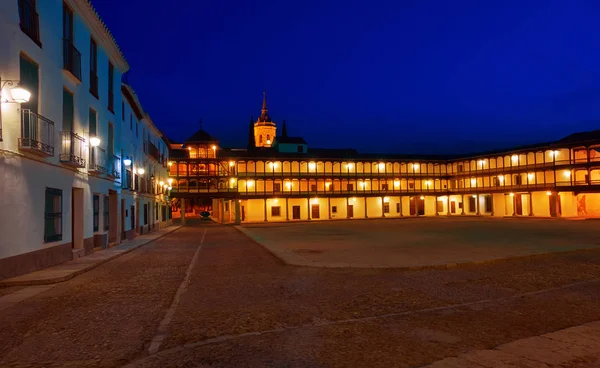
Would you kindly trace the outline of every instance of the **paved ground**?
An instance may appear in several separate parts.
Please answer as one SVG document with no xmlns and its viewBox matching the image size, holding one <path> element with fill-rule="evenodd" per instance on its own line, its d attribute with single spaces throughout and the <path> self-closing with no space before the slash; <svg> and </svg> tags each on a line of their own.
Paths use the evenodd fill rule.
<svg viewBox="0 0 600 368">
<path fill-rule="evenodd" d="M 245 225 L 240 228 L 243 232 L 265 246 L 288 264 L 307 266 L 349 267 L 422 267 L 485 261 L 572 250 L 600 248 L 600 237 L 598 233 L 599 221 L 561 221 L 542 219 L 496 219 L 476 217 L 456 218 L 439 217 L 435 218 L 372 220 L 354 220 L 340 221 Z"/>
<path fill-rule="evenodd" d="M 477 265 L 446 270 L 403 271 L 390 269 L 319 268 L 287 266 L 234 228 L 205 224 L 186 227 L 75 278 L 42 291 L 0 313 L 0 366 L 114 366 L 163 367 L 167 366 L 218 367 L 418 367 L 463 354 L 488 349 L 600 319 L 600 250 L 587 250 L 485 265 Z M 564 360 L 558 365 L 544 365 L 537 359 L 538 366 L 571 366 L 590 368 L 599 364 L 600 352 L 581 342 L 572 346 L 582 349 L 577 359 Z M 157 354 L 147 353 L 153 341 L 158 343 Z"/>
</svg>

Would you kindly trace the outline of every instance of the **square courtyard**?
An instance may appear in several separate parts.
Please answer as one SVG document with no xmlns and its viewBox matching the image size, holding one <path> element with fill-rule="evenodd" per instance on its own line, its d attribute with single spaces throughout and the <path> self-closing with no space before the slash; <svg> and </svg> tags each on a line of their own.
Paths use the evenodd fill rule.
<svg viewBox="0 0 600 368">
<path fill-rule="evenodd" d="M 518 218 L 492 219 L 483 218 L 420 218 L 324 221 L 283 223 L 248 224 L 237 228 L 262 245 L 286 263 L 305 266 L 378 268 L 383 267 L 411 268 L 428 267 L 447 267 L 475 262 L 490 262 L 495 260 L 577 250 L 600 248 L 600 221 L 588 220 L 561 220 Z"/>
</svg>

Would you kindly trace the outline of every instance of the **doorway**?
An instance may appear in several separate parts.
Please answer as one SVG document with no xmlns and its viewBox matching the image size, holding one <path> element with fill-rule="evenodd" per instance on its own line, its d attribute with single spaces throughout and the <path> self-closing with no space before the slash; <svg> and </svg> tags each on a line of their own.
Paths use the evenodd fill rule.
<svg viewBox="0 0 600 368">
<path fill-rule="evenodd" d="M 113 190 L 109 190 L 109 211 L 108 209 L 109 217 L 109 243 L 113 243 L 118 241 L 118 227 L 117 229 L 118 220 L 117 216 L 118 210 L 118 197 L 117 192 Z"/>
<path fill-rule="evenodd" d="M 130 209 L 131 215 L 130 220 L 131 230 L 135 230 L 136 228 L 136 221 L 135 210 L 135 206 L 133 205 L 131 205 Z"/>
<path fill-rule="evenodd" d="M 241 206 L 241 221 L 245 221 L 245 206 Z"/>
<path fill-rule="evenodd" d="M 409 208 L 410 208 L 409 212 L 410 216 L 414 216 L 417 214 L 416 207 L 416 198 L 414 197 L 410 197 L 409 202 Z"/>
<path fill-rule="evenodd" d="M 319 219 L 320 217 L 320 208 L 318 204 L 313 204 L 311 207 L 311 218 L 314 219 Z"/>
<path fill-rule="evenodd" d="M 549 200 L 550 216 L 553 217 L 559 217 L 561 214 L 561 205 L 560 196 L 557 194 L 553 194 L 549 196 L 548 195 Z"/>
<path fill-rule="evenodd" d="M 121 239 L 125 239 L 126 238 L 125 223 L 125 199 L 121 199 L 121 222 L 120 220 L 121 228 Z"/>
<path fill-rule="evenodd" d="M 72 188 L 72 206 L 71 210 L 72 230 L 72 249 L 83 249 L 84 247 L 84 192 L 82 188 Z"/>
<path fill-rule="evenodd" d="M 455 201 L 451 201 L 451 213 L 454 214 L 456 213 L 456 203 Z"/>
<path fill-rule="evenodd" d="M 300 219 L 300 215 L 301 211 L 300 206 L 293 206 L 292 209 L 292 219 L 297 220 L 295 219 Z"/>
<path fill-rule="evenodd" d="M 516 194 L 514 198 L 515 198 L 515 211 L 516 215 L 523 215 L 522 196 L 521 194 Z"/>
<path fill-rule="evenodd" d="M 347 213 L 348 211 L 347 217 L 349 218 L 353 218 L 354 214 L 353 209 L 353 205 L 348 205 Z"/>
<path fill-rule="evenodd" d="M 417 201 L 417 214 L 420 215 L 424 215 L 425 213 L 424 209 L 425 203 L 425 202 L 424 198 L 418 198 Z"/>
</svg>

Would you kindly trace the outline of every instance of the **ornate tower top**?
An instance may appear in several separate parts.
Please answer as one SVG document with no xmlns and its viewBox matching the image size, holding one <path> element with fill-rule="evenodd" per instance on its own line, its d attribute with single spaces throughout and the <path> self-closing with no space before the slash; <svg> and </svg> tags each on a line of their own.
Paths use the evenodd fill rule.
<svg viewBox="0 0 600 368">
<path fill-rule="evenodd" d="M 254 133 L 255 147 L 271 147 L 275 139 L 277 127 L 270 117 L 268 113 L 266 94 L 266 92 L 263 92 L 263 102 L 262 107 L 261 114 L 258 119 L 254 124 Z"/>
<path fill-rule="evenodd" d="M 263 92 L 263 101 L 261 113 L 257 121 L 258 124 L 265 123 L 273 123 L 268 113 L 266 92 Z"/>
</svg>

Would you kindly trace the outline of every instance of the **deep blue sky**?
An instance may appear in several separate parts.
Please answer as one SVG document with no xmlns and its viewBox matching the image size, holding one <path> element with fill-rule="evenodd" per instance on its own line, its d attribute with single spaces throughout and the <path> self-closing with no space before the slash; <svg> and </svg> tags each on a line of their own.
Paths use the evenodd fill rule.
<svg viewBox="0 0 600 368">
<path fill-rule="evenodd" d="M 198 129 L 198 119 L 203 118 L 204 129 L 221 140 L 223 146 L 246 146 L 249 116 L 259 116 L 263 91 L 267 91 L 270 116 L 280 125 L 285 118 L 290 135 L 305 137 L 311 147 L 352 147 L 364 152 L 467 152 L 556 139 L 573 132 L 600 128 L 600 2 L 593 0 L 502 0 L 444 1 L 422 0 L 400 1 L 309 0 L 295 1 L 202 1 L 92 0 L 131 64 L 129 80 L 156 124 L 171 138 L 181 141 Z"/>
</svg>

